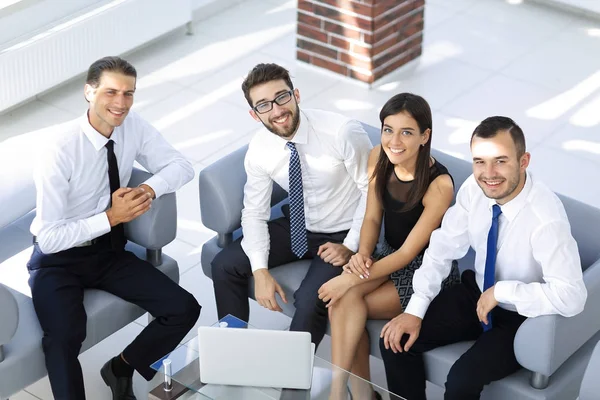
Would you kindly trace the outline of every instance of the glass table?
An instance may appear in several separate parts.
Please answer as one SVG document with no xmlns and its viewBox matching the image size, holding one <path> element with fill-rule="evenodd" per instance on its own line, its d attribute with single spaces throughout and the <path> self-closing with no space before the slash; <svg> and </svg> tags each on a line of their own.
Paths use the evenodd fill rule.
<svg viewBox="0 0 600 400">
<path fill-rule="evenodd" d="M 376 390 L 383 399 L 398 400 L 404 400 L 399 396 L 391 393 L 382 388 L 377 386 L 335 366 L 329 362 L 315 355 L 314 362 L 311 388 L 307 390 L 207 384 L 203 384 L 200 380 L 199 353 L 199 346 L 197 334 L 193 338 L 182 344 L 167 356 L 153 364 L 152 368 L 159 372 L 152 382 L 155 386 L 148 395 L 150 400 L 169 400 L 173 399 L 190 400 L 222 400 L 229 399 L 252 400 L 325 400 L 330 399 L 331 389 L 334 376 L 346 380 L 353 391 L 342 394 L 341 399 L 346 400 L 371 400 L 358 398 L 357 392 L 367 393 L 372 389 Z M 229 315 L 212 325 L 216 327 L 259 329 Z M 355 393 L 354 399 L 350 393 Z"/>
</svg>

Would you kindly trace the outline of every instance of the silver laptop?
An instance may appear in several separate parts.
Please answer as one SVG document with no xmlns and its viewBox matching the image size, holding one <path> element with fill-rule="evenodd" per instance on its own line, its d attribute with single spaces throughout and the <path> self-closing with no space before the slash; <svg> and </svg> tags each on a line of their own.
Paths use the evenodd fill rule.
<svg viewBox="0 0 600 400">
<path fill-rule="evenodd" d="M 311 386 L 315 347 L 308 332 L 297 332 L 269 330 L 209 327 L 199 327 L 198 332 L 200 375 L 201 383 L 210 384 L 298 389 L 309 389 Z"/>
</svg>

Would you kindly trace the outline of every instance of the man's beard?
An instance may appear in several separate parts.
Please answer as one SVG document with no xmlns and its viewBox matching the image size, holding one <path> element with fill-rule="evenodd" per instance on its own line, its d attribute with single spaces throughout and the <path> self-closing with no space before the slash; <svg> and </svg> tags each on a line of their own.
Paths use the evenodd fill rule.
<svg viewBox="0 0 600 400">
<path fill-rule="evenodd" d="M 283 138 L 288 138 L 292 136 L 296 131 L 299 125 L 300 113 L 299 107 L 296 103 L 296 109 L 293 114 L 290 110 L 287 114 L 291 114 L 292 118 L 292 122 L 290 128 L 282 130 L 277 128 L 271 123 L 266 123 L 261 120 L 264 126 L 271 132 Z"/>
<path fill-rule="evenodd" d="M 480 181 L 481 177 L 477 180 L 478 184 L 488 198 L 496 200 L 500 200 L 505 198 L 509 196 L 516 190 L 520 183 L 520 175 L 517 173 L 516 177 L 504 178 L 507 185 L 507 189 L 503 192 L 498 194 L 492 195 L 486 191 L 487 187 L 486 188 L 485 183 Z M 496 178 L 484 178 L 489 180 L 493 180 Z"/>
</svg>

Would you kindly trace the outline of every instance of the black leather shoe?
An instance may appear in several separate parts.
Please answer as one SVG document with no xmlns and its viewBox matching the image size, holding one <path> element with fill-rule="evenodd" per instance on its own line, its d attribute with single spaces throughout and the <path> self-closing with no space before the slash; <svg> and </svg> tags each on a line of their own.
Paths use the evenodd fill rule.
<svg viewBox="0 0 600 400">
<path fill-rule="evenodd" d="M 111 360 L 105 363 L 100 372 L 102 378 L 107 386 L 112 390 L 113 400 L 136 400 L 136 397 L 134 395 L 132 387 L 132 378 L 124 377 L 118 377 L 114 374 L 112 369 Z"/>
</svg>

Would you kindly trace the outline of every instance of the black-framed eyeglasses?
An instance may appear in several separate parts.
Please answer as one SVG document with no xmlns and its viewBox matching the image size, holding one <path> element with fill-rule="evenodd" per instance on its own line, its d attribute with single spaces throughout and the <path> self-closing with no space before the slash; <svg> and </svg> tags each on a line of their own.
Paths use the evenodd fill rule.
<svg viewBox="0 0 600 400">
<path fill-rule="evenodd" d="M 272 110 L 273 106 L 273 102 L 280 106 L 282 106 L 290 102 L 293 96 L 293 90 L 288 91 L 283 93 L 277 96 L 274 100 L 270 101 L 266 101 L 262 102 L 254 107 L 253 108 L 257 113 L 262 114 L 266 113 Z"/>
</svg>

